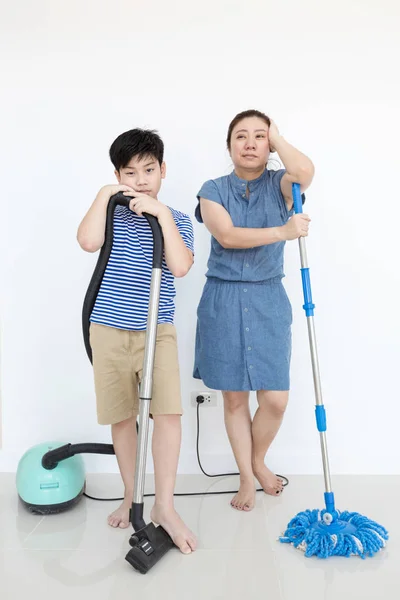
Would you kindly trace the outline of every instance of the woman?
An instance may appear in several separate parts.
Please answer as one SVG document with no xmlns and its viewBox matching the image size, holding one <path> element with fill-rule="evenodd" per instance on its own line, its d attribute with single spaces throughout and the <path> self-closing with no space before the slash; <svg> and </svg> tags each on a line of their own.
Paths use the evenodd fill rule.
<svg viewBox="0 0 400 600">
<path fill-rule="evenodd" d="M 234 167 L 232 174 L 205 182 L 198 195 L 197 220 L 204 223 L 212 236 L 206 283 L 198 308 L 194 377 L 202 379 L 208 387 L 223 390 L 225 425 L 240 474 L 240 488 L 230 505 L 239 510 L 249 511 L 255 506 L 255 476 L 267 494 L 278 495 L 283 491 L 283 482 L 265 466 L 265 456 L 280 427 L 288 400 L 292 312 L 290 303 L 282 283 L 284 246 L 286 241 L 308 235 L 309 217 L 305 214 L 293 215 L 292 182 L 299 182 L 303 193 L 313 180 L 314 168 L 311 160 L 284 140 L 274 123 L 264 114 L 253 109 L 237 115 L 230 124 L 227 137 L 227 145 Z M 286 168 L 276 171 L 266 170 L 270 152 L 277 152 Z M 249 407 L 249 393 L 252 389 L 257 391 L 258 408 L 252 422 Z"/>
</svg>

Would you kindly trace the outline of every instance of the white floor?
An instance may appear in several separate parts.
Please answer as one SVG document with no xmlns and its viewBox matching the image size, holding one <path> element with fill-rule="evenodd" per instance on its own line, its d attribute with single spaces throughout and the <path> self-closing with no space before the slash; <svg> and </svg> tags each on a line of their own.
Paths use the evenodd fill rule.
<svg viewBox="0 0 400 600">
<path fill-rule="evenodd" d="M 342 476 L 333 478 L 338 509 L 360 512 L 386 526 L 391 536 L 386 549 L 372 559 L 363 560 L 356 558 L 306 559 L 300 551 L 277 542 L 277 537 L 296 513 L 307 508 L 323 508 L 323 479 L 312 476 L 294 476 L 280 499 L 258 493 L 256 507 L 252 513 L 240 513 L 229 507 L 229 495 L 177 498 L 176 505 L 183 518 L 199 537 L 199 550 L 190 556 L 183 556 L 176 550 L 171 551 L 146 575 L 137 574 L 124 559 L 129 547 L 130 530 L 114 530 L 106 525 L 107 514 L 117 504 L 92 501 L 84 498 L 78 506 L 61 515 L 42 517 L 31 516 L 17 500 L 13 474 L 0 474 L 0 599 L 17 600 L 29 598 L 36 600 L 113 600 L 133 598 L 143 600 L 217 599 L 318 600 L 397 600 L 400 596 L 400 522 L 398 504 L 400 497 L 400 476 Z M 235 489 L 238 479 L 211 480 L 201 476 L 179 476 L 177 491 Z M 95 496 L 120 496 L 121 489 L 117 475 L 88 475 L 87 492 Z M 145 515 L 147 520 L 152 501 L 148 498 Z"/>
</svg>

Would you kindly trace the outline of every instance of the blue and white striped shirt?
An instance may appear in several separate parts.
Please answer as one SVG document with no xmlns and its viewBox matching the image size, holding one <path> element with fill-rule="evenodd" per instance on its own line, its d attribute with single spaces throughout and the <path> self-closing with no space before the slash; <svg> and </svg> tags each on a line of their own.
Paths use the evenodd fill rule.
<svg viewBox="0 0 400 600">
<path fill-rule="evenodd" d="M 110 257 L 96 301 L 90 318 L 91 322 L 126 330 L 145 330 L 147 323 L 153 252 L 153 236 L 147 220 L 125 207 L 117 206 L 114 213 L 114 241 Z M 174 302 L 175 293 L 174 277 L 163 259 L 158 323 L 173 323 L 175 307 Z M 176 225 L 186 246 L 193 252 L 194 248 L 194 239 L 192 223 L 188 215 L 169 207 Z"/>
</svg>

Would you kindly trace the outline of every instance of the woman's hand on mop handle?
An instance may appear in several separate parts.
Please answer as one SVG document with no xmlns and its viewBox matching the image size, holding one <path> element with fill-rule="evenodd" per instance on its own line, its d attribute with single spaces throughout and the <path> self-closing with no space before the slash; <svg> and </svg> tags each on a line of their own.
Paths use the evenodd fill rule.
<svg viewBox="0 0 400 600">
<path fill-rule="evenodd" d="M 311 220 L 309 216 L 303 213 L 299 213 L 292 216 L 286 224 L 280 228 L 283 241 L 290 241 L 302 237 L 307 237 L 309 229 L 309 224 Z"/>
</svg>

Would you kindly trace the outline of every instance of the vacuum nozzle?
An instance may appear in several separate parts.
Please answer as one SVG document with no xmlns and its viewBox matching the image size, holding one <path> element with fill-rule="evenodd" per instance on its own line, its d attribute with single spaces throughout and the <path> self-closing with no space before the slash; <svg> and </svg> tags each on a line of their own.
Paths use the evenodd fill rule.
<svg viewBox="0 0 400 600">
<path fill-rule="evenodd" d="M 170 549 L 174 547 L 174 543 L 168 533 L 160 526 L 155 526 L 152 522 L 132 535 L 129 542 L 132 547 L 129 551 L 125 558 L 135 570 L 142 574 L 146 574 Z"/>
</svg>

